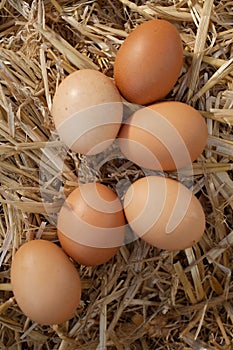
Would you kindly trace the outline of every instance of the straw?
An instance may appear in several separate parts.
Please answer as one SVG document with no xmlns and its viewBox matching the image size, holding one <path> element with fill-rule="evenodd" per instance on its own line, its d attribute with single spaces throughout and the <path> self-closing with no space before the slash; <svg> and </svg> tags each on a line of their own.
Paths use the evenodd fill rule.
<svg viewBox="0 0 233 350">
<path fill-rule="evenodd" d="M 0 299 L 0 348 L 4 350 L 48 349 L 71 350 L 129 350 L 133 349 L 190 350 L 230 350 L 232 346 L 233 311 L 232 307 L 233 293 L 232 271 L 233 267 L 233 180 L 232 176 L 233 164 L 232 109 L 233 105 L 232 2 L 207 0 L 148 1 L 108 0 L 99 1 L 87 0 L 38 0 L 30 1 L 0 0 L 0 248 Z M 166 99 L 178 100 L 192 105 L 201 113 L 207 124 L 209 135 L 207 145 L 201 156 L 194 162 L 192 171 L 187 167 L 179 170 L 179 179 L 186 184 L 193 184 L 193 192 L 201 202 L 206 216 L 206 227 L 204 235 L 198 244 L 184 251 L 170 252 L 157 249 L 138 239 L 122 247 L 115 257 L 103 265 L 96 267 L 86 267 L 75 264 L 80 273 L 83 291 L 81 303 L 72 319 L 62 325 L 42 326 L 33 322 L 23 314 L 13 297 L 10 272 L 12 258 L 19 247 L 30 239 L 44 239 L 57 242 L 56 218 L 65 196 L 78 186 L 78 170 L 81 163 L 83 179 L 97 179 L 116 191 L 122 181 L 132 182 L 143 176 L 143 172 L 131 161 L 112 159 L 96 171 L 94 158 L 90 159 L 68 150 L 58 137 L 51 113 L 53 96 L 60 82 L 69 74 L 79 69 L 97 69 L 113 79 L 113 69 L 117 50 L 132 30 L 145 21 L 156 18 L 168 20 L 175 25 L 180 33 L 184 49 L 184 61 L 179 79 Z M 177 180 L 178 175 L 176 171 L 165 174 Z"/>
</svg>

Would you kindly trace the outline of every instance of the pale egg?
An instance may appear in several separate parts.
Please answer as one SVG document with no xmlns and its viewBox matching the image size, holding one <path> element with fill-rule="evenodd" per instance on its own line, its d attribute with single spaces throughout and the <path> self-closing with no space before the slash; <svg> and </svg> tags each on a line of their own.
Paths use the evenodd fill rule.
<svg viewBox="0 0 233 350">
<path fill-rule="evenodd" d="M 58 87 L 53 98 L 52 114 L 57 131 L 62 141 L 72 150 L 78 153 L 91 155 L 96 154 L 101 152 L 111 145 L 117 135 L 121 124 L 123 111 L 122 99 L 112 80 L 101 72 L 89 69 L 83 69 L 70 74 L 64 79 Z"/>
</svg>

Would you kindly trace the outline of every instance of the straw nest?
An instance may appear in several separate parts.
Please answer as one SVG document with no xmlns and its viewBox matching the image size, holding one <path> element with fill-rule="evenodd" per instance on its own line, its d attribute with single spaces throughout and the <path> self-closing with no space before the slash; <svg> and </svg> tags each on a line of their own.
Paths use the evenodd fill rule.
<svg viewBox="0 0 233 350">
<path fill-rule="evenodd" d="M 0 203 L 1 276 L 0 287 L 0 349 L 57 349 L 61 350 L 88 349 L 131 350 L 135 349 L 200 350 L 233 349 L 233 285 L 231 273 L 233 267 L 232 248 L 233 239 L 232 222 L 233 194 L 232 167 L 233 143 L 232 129 L 233 119 L 233 56 L 232 3 L 226 0 L 170 0 L 152 1 L 104 0 L 100 1 L 88 0 L 75 1 L 69 0 L 0 0 L 0 41 Z M 77 186 L 77 170 L 82 163 L 86 172 L 85 176 L 95 177 L 114 188 L 123 177 L 133 181 L 142 174 L 131 162 L 119 164 L 115 161 L 109 161 L 95 174 L 86 159 L 65 149 L 57 137 L 50 111 L 55 89 L 65 76 L 77 69 L 88 68 L 98 69 L 112 78 L 114 59 L 118 48 L 131 30 L 137 25 L 152 18 L 162 18 L 171 21 L 179 29 L 184 47 L 184 61 L 182 73 L 169 98 L 185 102 L 194 106 L 201 112 L 208 126 L 209 137 L 206 149 L 193 166 L 194 175 L 191 180 L 184 169 L 183 181 L 194 181 L 193 190 L 203 205 L 206 216 L 206 231 L 201 241 L 192 248 L 178 252 L 159 251 L 138 240 L 123 246 L 115 258 L 103 265 L 95 268 L 79 267 L 83 285 L 82 302 L 73 319 L 63 325 L 41 326 L 32 322 L 23 315 L 13 298 L 9 275 L 12 257 L 20 245 L 29 239 L 40 238 L 57 241 L 54 220 L 62 202 L 61 188 L 66 195 Z M 63 172 L 58 174 L 58 164 L 61 159 L 64 164 Z M 41 169 L 46 172 L 46 176 L 40 176 Z"/>
</svg>

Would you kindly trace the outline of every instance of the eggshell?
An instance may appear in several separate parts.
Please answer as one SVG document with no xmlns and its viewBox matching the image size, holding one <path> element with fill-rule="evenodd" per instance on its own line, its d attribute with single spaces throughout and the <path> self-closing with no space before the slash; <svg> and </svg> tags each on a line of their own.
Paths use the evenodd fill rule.
<svg viewBox="0 0 233 350">
<path fill-rule="evenodd" d="M 84 265 L 99 265 L 107 261 L 116 254 L 123 242 L 125 230 L 125 219 L 121 203 L 116 194 L 111 189 L 104 185 L 99 183 L 82 184 L 69 195 L 63 205 L 59 213 L 57 225 L 58 231 L 58 237 L 64 250 L 77 262 Z"/>
<path fill-rule="evenodd" d="M 101 72 L 89 69 L 84 69 L 72 73 L 64 79 L 57 89 L 53 99 L 52 114 L 56 128 L 61 139 L 69 148 L 75 152 L 85 154 L 96 154 L 107 148 L 114 140 L 119 130 L 121 124 L 123 111 L 122 99 L 117 89 L 111 80 Z"/>
<path fill-rule="evenodd" d="M 168 101 L 155 104 L 140 109 L 127 119 L 119 134 L 119 145 L 122 152 L 127 158 L 142 167 L 157 170 L 174 170 L 191 164 L 201 154 L 205 147 L 207 141 L 208 133 L 207 126 L 204 119 L 198 111 L 192 107 L 184 103 L 172 101 Z"/>
<path fill-rule="evenodd" d="M 166 96 L 175 84 L 180 74 L 183 62 L 183 51 L 182 42 L 178 30 L 169 21 L 157 20 L 150 20 L 141 24 L 132 31 L 121 46 L 116 56 L 114 67 L 114 76 L 116 84 L 121 93 L 129 102 L 145 105 L 161 99 Z"/>
<path fill-rule="evenodd" d="M 45 240 L 34 240 L 26 243 L 19 248 L 13 259 L 11 269 L 11 280 L 14 296 L 23 313 L 32 320 L 43 325 L 58 324 L 62 323 L 74 316 L 75 310 L 80 303 L 81 293 L 81 284 L 78 272 L 66 254 L 55 244 Z"/>
<path fill-rule="evenodd" d="M 177 250 L 181 250 L 192 246 L 200 240 L 204 232 L 205 226 L 205 216 L 201 205 L 198 199 L 194 196 L 192 192 L 178 181 L 172 179 L 159 176 L 150 176 L 139 179 L 130 186 L 125 195 L 124 202 L 124 210 L 128 223 L 136 234 L 148 243 L 158 248 L 172 251 Z"/>
</svg>

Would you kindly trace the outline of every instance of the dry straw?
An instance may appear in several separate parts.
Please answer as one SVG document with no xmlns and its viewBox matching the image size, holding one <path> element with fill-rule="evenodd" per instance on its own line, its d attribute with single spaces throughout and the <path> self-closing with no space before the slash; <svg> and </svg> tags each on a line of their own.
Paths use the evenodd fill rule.
<svg viewBox="0 0 233 350">
<path fill-rule="evenodd" d="M 233 39 L 232 2 L 225 0 L 172 0 L 150 1 L 106 0 L 100 1 L 44 0 L 0 0 L 0 236 L 1 243 L 0 258 L 0 346 L 1 350 L 46 349 L 71 350 L 81 349 L 116 350 L 150 349 L 183 350 L 229 350 L 233 348 L 233 296 L 232 267 L 233 224 L 232 220 L 233 198 L 232 162 L 233 154 L 232 126 L 233 122 L 233 59 L 232 55 Z M 133 181 L 143 174 L 130 162 L 120 163 L 111 160 L 97 172 L 93 174 L 86 159 L 64 149 L 56 134 L 50 112 L 54 91 L 61 80 L 76 69 L 89 68 L 98 69 L 112 78 L 114 61 L 117 50 L 130 31 L 139 24 L 154 17 L 170 20 L 179 29 L 184 47 L 184 61 L 182 73 L 169 98 L 186 102 L 196 107 L 202 114 L 208 126 L 209 138 L 206 149 L 194 165 L 194 191 L 204 207 L 207 224 L 204 237 L 197 246 L 180 252 L 159 251 L 138 240 L 122 247 L 117 256 L 105 265 L 94 268 L 80 267 L 83 284 L 82 302 L 74 318 L 65 324 L 51 327 L 43 327 L 32 322 L 23 315 L 12 296 L 9 274 L 12 255 L 27 240 L 40 237 L 53 241 L 57 239 L 53 217 L 58 211 L 64 196 L 77 186 L 77 171 L 81 160 L 87 176 L 97 176 L 99 180 L 113 187 L 124 177 Z M 182 180 L 188 185 L 192 179 L 188 169 L 182 169 Z M 58 172 L 60 162 L 65 162 L 62 171 Z M 61 193 L 61 182 L 65 192 Z M 176 172 L 169 175 L 176 178 Z"/>
</svg>

